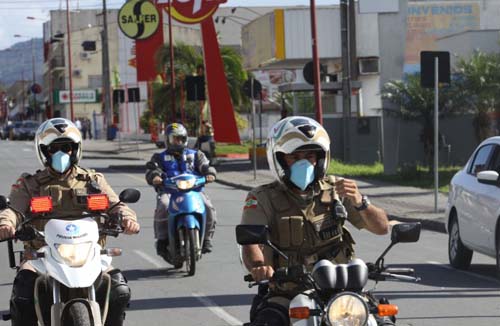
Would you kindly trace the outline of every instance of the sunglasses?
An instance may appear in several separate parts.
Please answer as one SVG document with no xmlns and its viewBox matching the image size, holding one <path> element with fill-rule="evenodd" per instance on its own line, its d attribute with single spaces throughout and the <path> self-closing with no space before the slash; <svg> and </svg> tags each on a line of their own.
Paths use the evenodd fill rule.
<svg viewBox="0 0 500 326">
<path fill-rule="evenodd" d="M 61 151 L 65 153 L 67 153 L 71 152 L 73 148 L 72 148 L 71 144 L 67 144 L 53 144 L 49 145 L 48 150 L 49 153 L 52 154 L 57 153 L 55 152 Z"/>
</svg>

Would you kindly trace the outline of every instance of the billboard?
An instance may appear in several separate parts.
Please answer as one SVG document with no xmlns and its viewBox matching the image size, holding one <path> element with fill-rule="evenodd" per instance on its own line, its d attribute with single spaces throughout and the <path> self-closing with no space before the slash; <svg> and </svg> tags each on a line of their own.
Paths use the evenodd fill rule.
<svg viewBox="0 0 500 326">
<path fill-rule="evenodd" d="M 438 50 L 436 44 L 436 39 L 445 36 L 469 30 L 480 29 L 480 4 L 476 1 L 458 1 L 454 2 L 446 1 L 438 1 L 434 2 L 409 2 L 408 5 L 406 42 L 404 72 L 409 73 L 420 72 L 420 51 L 433 51 Z"/>
</svg>

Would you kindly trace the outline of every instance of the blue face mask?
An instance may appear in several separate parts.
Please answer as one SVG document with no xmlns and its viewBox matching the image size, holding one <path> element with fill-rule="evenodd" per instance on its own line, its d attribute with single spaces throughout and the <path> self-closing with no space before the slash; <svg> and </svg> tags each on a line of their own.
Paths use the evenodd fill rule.
<svg viewBox="0 0 500 326">
<path fill-rule="evenodd" d="M 63 173 L 67 171 L 70 166 L 70 157 L 68 154 L 61 151 L 57 152 L 51 156 L 51 165 L 54 170 L 60 173 Z"/>
<path fill-rule="evenodd" d="M 290 177 L 290 181 L 302 190 L 304 191 L 307 187 L 315 178 L 314 173 L 314 165 L 310 163 L 310 161 L 306 159 L 301 160 L 297 161 L 290 167 L 291 172 Z"/>
</svg>

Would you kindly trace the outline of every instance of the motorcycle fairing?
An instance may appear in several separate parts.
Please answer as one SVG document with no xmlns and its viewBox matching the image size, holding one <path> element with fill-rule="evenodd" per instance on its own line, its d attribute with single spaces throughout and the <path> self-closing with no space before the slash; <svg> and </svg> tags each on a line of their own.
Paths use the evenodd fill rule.
<svg viewBox="0 0 500 326">
<path fill-rule="evenodd" d="M 44 253 L 44 257 L 29 262 L 39 274 L 47 274 L 61 283 L 70 288 L 84 288 L 92 285 L 101 272 L 103 267 L 107 264 L 110 257 L 102 262 L 101 253 L 101 246 L 97 243 L 99 236 L 97 223 L 93 219 L 87 218 L 72 221 L 52 219 L 48 221 L 44 229 L 46 246 L 42 247 L 37 251 Z M 56 244 L 77 244 L 91 242 L 91 247 L 87 259 L 81 267 L 72 267 L 66 264 L 56 249 Z"/>
</svg>

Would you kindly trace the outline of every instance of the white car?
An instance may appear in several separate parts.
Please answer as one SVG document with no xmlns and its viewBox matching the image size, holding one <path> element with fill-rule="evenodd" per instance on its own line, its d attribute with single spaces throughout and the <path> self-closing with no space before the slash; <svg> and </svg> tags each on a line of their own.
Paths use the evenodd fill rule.
<svg viewBox="0 0 500 326">
<path fill-rule="evenodd" d="M 447 230 L 449 235 L 448 252 L 450 264 L 455 268 L 464 269 L 469 268 L 474 251 L 496 258 L 496 268 L 497 274 L 500 278 L 500 182 L 499 178 L 500 168 L 500 136 L 495 136 L 487 139 L 480 144 L 473 153 L 464 168 L 455 174 L 450 183 L 450 189 L 445 216 L 447 217 Z"/>
</svg>

